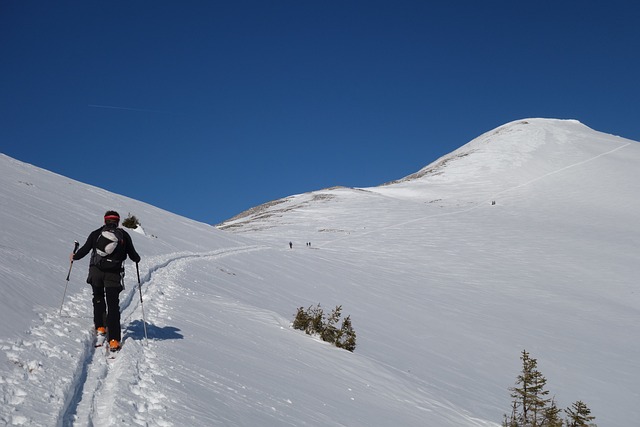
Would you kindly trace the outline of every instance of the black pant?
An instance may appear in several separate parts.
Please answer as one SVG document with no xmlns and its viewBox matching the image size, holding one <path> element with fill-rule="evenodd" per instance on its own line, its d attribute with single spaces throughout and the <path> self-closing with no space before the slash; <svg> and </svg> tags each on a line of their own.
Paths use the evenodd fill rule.
<svg viewBox="0 0 640 427">
<path fill-rule="evenodd" d="M 120 272 L 104 272 L 95 267 L 90 267 L 89 280 L 92 286 L 93 292 L 94 324 L 96 328 L 106 326 L 109 340 L 115 339 L 121 342 L 120 310 L 119 305 L 119 293 L 122 291 L 121 278 Z"/>
</svg>

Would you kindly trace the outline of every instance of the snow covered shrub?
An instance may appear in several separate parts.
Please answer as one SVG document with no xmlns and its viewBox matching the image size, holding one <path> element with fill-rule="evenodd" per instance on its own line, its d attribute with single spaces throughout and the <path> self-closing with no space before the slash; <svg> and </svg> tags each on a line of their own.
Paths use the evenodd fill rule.
<svg viewBox="0 0 640 427">
<path fill-rule="evenodd" d="M 299 307 L 292 325 L 294 329 L 303 330 L 310 335 L 317 335 L 324 341 L 329 342 L 340 348 L 353 352 L 355 349 L 355 340 L 356 336 L 351 323 L 350 316 L 344 319 L 340 330 L 336 326 L 340 320 L 342 307 L 338 306 L 334 309 L 330 315 L 326 318 L 320 304 L 316 306 L 310 306 L 306 311 L 303 307 Z"/>
<path fill-rule="evenodd" d="M 122 225 L 128 228 L 133 229 L 137 228 L 140 224 L 140 223 L 136 216 L 132 215 L 129 213 L 127 218 L 123 221 Z"/>
</svg>

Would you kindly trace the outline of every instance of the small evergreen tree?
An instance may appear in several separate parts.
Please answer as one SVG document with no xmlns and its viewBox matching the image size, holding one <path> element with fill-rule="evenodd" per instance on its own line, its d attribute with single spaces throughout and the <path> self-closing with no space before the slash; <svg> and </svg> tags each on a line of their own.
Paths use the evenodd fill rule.
<svg viewBox="0 0 640 427">
<path fill-rule="evenodd" d="M 322 334 L 325 327 L 324 324 L 324 313 L 319 303 L 316 307 L 311 306 L 306 310 L 302 307 L 298 308 L 294 321 L 292 326 L 296 329 L 303 330 L 308 334 Z"/>
<path fill-rule="evenodd" d="M 338 330 L 336 326 L 339 320 L 340 320 L 342 307 L 338 305 L 329 316 L 324 324 L 324 326 L 320 335 L 322 340 L 328 342 L 335 343 L 338 335 Z"/>
<path fill-rule="evenodd" d="M 136 216 L 129 213 L 127 217 L 122 223 L 123 226 L 132 229 L 134 229 L 141 225 L 139 221 Z"/>
<path fill-rule="evenodd" d="M 302 330 L 306 330 L 307 326 L 308 325 L 310 321 L 309 317 L 307 313 L 304 309 L 303 307 L 299 307 L 296 316 L 292 325 L 294 329 Z"/>
<path fill-rule="evenodd" d="M 356 345 L 356 334 L 353 329 L 351 320 L 349 315 L 342 322 L 341 328 L 338 332 L 335 342 L 335 344 L 337 347 L 345 349 L 351 352 L 355 351 Z"/>
<path fill-rule="evenodd" d="M 512 411 L 510 416 L 508 417 L 505 413 L 504 415 L 504 419 L 502 425 L 504 427 L 518 427 L 519 425 L 516 420 L 517 420 L 516 413 L 517 405 L 515 401 L 512 404 Z"/>
<path fill-rule="evenodd" d="M 524 349 L 521 356 L 522 364 L 522 369 L 521 374 L 517 376 L 516 386 L 510 389 L 513 400 L 513 408 L 511 417 L 505 416 L 503 426 L 508 427 L 542 427 L 548 410 L 547 406 L 551 400 L 545 397 L 550 393 L 545 389 L 546 379 L 537 369 L 537 360 L 530 357 L 528 352 Z"/>
<path fill-rule="evenodd" d="M 529 357 L 529 353 L 523 350 L 521 357 L 523 366 L 521 374 L 517 376 L 516 387 L 510 388 L 512 400 L 511 416 L 504 415 L 502 427 L 563 427 L 564 423 L 560 416 L 561 411 L 557 406 L 555 400 L 546 398 L 549 392 L 545 389 L 546 379 L 537 369 L 537 360 Z M 563 411 L 569 416 L 566 420 L 566 427 L 598 427 L 592 421 L 596 418 L 590 415 L 590 410 L 582 401 L 578 401 Z"/>
<path fill-rule="evenodd" d="M 587 405 L 581 401 L 576 401 L 578 402 L 573 403 L 571 407 L 565 409 L 565 412 L 568 416 L 566 423 L 567 427 L 596 427 L 596 425 L 590 422 L 596 418 L 590 415 L 591 412 Z"/>
<path fill-rule="evenodd" d="M 307 334 L 322 334 L 324 327 L 323 319 L 324 317 L 323 309 L 321 307 L 319 303 L 316 307 L 309 307 L 307 313 L 309 317 L 309 322 L 305 330 Z"/>
<path fill-rule="evenodd" d="M 337 306 L 332 312 L 326 320 L 320 304 L 316 306 L 310 306 L 306 311 L 303 307 L 299 307 L 292 325 L 293 329 L 303 330 L 310 335 L 317 334 L 324 341 L 329 342 L 340 348 L 353 352 L 355 349 L 355 344 L 356 336 L 352 326 L 350 316 L 343 320 L 341 328 L 337 329 L 337 325 L 341 316 L 342 306 Z"/>
<path fill-rule="evenodd" d="M 552 399 L 550 405 L 544 409 L 543 420 L 542 426 L 547 427 L 563 427 L 563 422 L 560 416 L 560 412 L 563 412 L 557 406 L 554 399 Z"/>
</svg>

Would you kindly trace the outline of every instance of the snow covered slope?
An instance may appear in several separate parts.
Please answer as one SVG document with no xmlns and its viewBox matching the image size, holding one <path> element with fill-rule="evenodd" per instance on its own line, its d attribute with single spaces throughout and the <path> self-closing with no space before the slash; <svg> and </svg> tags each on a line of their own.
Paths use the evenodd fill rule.
<svg viewBox="0 0 640 427">
<path fill-rule="evenodd" d="M 595 132 L 574 121 L 532 119 L 511 123 L 486 134 L 410 176 L 381 187 L 361 189 L 336 188 L 293 196 L 258 208 L 221 225 L 226 232 L 51 173 L 0 155 L 1 242 L 0 281 L 0 424 L 19 425 L 369 426 L 496 426 L 510 407 L 509 391 L 520 369 L 519 351 L 528 350 L 548 380 L 548 387 L 562 409 L 578 399 L 587 403 L 600 426 L 632 426 L 639 417 L 637 384 L 640 380 L 640 297 L 637 287 L 640 234 L 640 143 Z M 92 347 L 90 289 L 85 283 L 87 259 L 74 263 L 63 310 L 59 313 L 74 238 L 82 242 L 109 208 L 136 215 L 143 225 L 132 238 L 143 258 L 140 267 L 144 306 L 140 304 L 135 267 L 127 264 L 127 288 L 121 297 L 124 348 L 114 362 Z M 353 354 L 289 328 L 297 307 L 319 304 L 328 309 L 340 304 L 352 319 L 358 342 Z M 143 307 L 150 341 L 144 340 Z"/>
<path fill-rule="evenodd" d="M 324 297 L 352 295 L 355 319 L 365 319 L 363 337 L 376 335 L 375 343 L 362 342 L 368 355 L 396 366 L 406 366 L 413 374 L 440 388 L 440 395 L 483 417 L 494 419 L 518 368 L 517 352 L 525 348 L 538 360 L 561 407 L 581 398 L 590 405 L 602 425 L 630 425 L 638 418 L 640 397 L 633 384 L 640 377 L 639 346 L 640 295 L 638 284 L 640 253 L 640 143 L 597 132 L 575 121 L 530 119 L 510 123 L 490 131 L 410 176 L 384 186 L 363 189 L 333 188 L 294 196 L 254 209 L 218 226 L 223 229 L 282 245 L 291 240 L 297 248 L 307 243 L 352 267 Z"/>
<path fill-rule="evenodd" d="M 337 349 L 289 327 L 297 307 L 317 298 L 309 289 L 341 273 L 341 265 L 331 274 L 306 282 L 309 270 L 323 271 L 329 265 L 321 258 L 309 259 L 306 252 L 296 254 L 229 234 L 136 201 L 100 190 L 0 155 L 0 187 L 2 236 L 0 322 L 0 424 L 34 426 L 100 426 L 123 425 L 175 426 L 386 425 L 393 421 L 406 425 L 422 425 L 425 421 L 440 425 L 487 426 L 493 423 L 475 419 L 468 411 L 438 397 L 425 383 L 394 367 L 360 354 Z M 132 235 L 143 258 L 140 267 L 143 304 L 139 300 L 135 267 L 127 264 L 127 288 L 120 296 L 125 345 L 115 361 L 107 360 L 102 349 L 93 348 L 90 286 L 86 285 L 87 258 L 74 262 L 64 304 L 60 312 L 69 264 L 68 257 L 75 239 L 82 241 L 99 224 L 106 209 L 135 214 L 144 226 Z M 147 321 L 148 343 L 144 338 L 143 311 Z"/>
</svg>

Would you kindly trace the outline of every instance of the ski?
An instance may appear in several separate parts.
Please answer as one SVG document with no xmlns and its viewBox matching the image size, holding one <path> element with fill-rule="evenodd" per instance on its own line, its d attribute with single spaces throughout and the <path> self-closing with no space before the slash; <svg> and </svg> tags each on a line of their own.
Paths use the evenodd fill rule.
<svg viewBox="0 0 640 427">
<path fill-rule="evenodd" d="M 96 348 L 101 347 L 103 346 L 106 340 L 106 336 L 103 334 L 97 334 L 95 338 L 95 342 L 94 345 Z"/>
<path fill-rule="evenodd" d="M 120 347 L 115 348 L 111 348 L 108 342 L 107 341 L 105 345 L 106 351 L 106 356 L 107 360 L 115 360 L 118 354 L 122 347 L 122 343 L 121 342 Z"/>
<path fill-rule="evenodd" d="M 108 361 L 112 361 L 116 359 L 119 352 L 119 350 L 115 350 L 117 351 L 110 351 L 107 355 L 107 359 Z"/>
<path fill-rule="evenodd" d="M 94 331 L 94 344 L 95 348 L 102 347 L 106 341 L 106 333 L 104 332 L 99 332 L 95 330 Z"/>
</svg>

